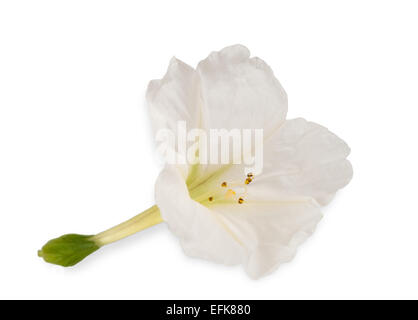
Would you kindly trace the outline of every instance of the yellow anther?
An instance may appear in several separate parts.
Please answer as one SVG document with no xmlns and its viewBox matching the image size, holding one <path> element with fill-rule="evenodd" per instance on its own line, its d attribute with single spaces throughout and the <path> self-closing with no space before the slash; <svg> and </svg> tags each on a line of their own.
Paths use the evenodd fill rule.
<svg viewBox="0 0 418 320">
<path fill-rule="evenodd" d="M 245 181 L 245 185 L 246 183 L 247 185 L 252 182 L 252 179 L 251 178 L 247 178 Z"/>
<path fill-rule="evenodd" d="M 243 198 L 239 198 L 238 201 L 239 204 L 241 204 L 245 201 L 244 200 Z"/>
<path fill-rule="evenodd" d="M 223 187 L 227 187 L 227 183 L 226 182 L 222 182 L 221 186 Z"/>
<path fill-rule="evenodd" d="M 248 173 L 247 176 L 248 178 L 252 178 L 253 177 L 253 173 Z"/>
<path fill-rule="evenodd" d="M 213 197 L 212 196 L 208 198 L 209 201 L 213 201 Z"/>
</svg>

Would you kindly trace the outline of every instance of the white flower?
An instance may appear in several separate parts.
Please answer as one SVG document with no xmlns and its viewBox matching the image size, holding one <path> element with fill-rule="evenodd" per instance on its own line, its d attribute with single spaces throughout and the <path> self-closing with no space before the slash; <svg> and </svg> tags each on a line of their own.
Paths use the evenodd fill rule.
<svg viewBox="0 0 418 320">
<path fill-rule="evenodd" d="M 302 119 L 286 120 L 287 106 L 287 95 L 268 66 L 259 58 L 249 58 L 249 52 L 245 47 L 237 45 L 213 53 L 199 64 L 196 70 L 173 57 L 165 78 L 150 82 L 147 94 L 153 126 L 156 132 L 163 129 L 176 133 L 179 121 L 186 122 L 187 127 L 205 132 L 215 129 L 263 129 L 263 169 L 251 172 L 246 171 L 244 164 L 233 164 L 235 159 L 223 165 L 207 164 L 203 161 L 195 164 L 167 164 L 156 182 L 156 204 L 138 215 L 116 226 L 94 235 L 67 234 L 48 241 L 37 254 L 47 262 L 67 267 L 75 265 L 100 248 L 164 221 L 179 239 L 187 255 L 230 265 L 242 264 L 251 278 L 258 278 L 273 271 L 282 263 L 292 259 L 298 247 L 314 230 L 321 217 L 320 206 L 328 203 L 337 191 L 348 183 L 352 176 L 352 169 L 347 157 L 350 151 L 344 142 L 325 128 Z M 172 147 L 179 155 L 182 144 L 178 142 Z M 200 158 L 205 147 L 201 147 L 198 154 Z M 238 157 L 246 157 L 244 150 Z M 191 156 L 198 155 L 192 151 Z"/>
<path fill-rule="evenodd" d="M 297 248 L 314 230 L 321 217 L 320 206 L 328 203 L 337 191 L 348 183 L 352 176 L 352 166 L 346 158 L 350 151 L 346 143 L 320 125 L 301 119 L 286 120 L 287 106 L 286 93 L 267 64 L 259 58 L 250 58 L 249 50 L 239 44 L 211 54 L 194 69 L 173 57 L 164 79 L 151 81 L 147 94 L 154 131 L 165 128 L 176 131 L 177 121 L 186 121 L 189 128 L 201 128 L 205 130 L 216 128 L 260 128 L 264 129 L 264 170 L 250 179 L 250 184 L 245 186 L 244 165 L 228 165 L 222 166 L 196 165 L 192 166 L 167 164 L 156 182 L 156 204 L 160 210 L 163 220 L 167 222 L 171 231 L 178 237 L 186 254 L 228 265 L 242 264 L 250 277 L 258 278 L 275 270 L 280 264 L 292 260 Z M 239 198 L 235 195 L 240 187 L 247 187 L 245 197 Z"/>
</svg>

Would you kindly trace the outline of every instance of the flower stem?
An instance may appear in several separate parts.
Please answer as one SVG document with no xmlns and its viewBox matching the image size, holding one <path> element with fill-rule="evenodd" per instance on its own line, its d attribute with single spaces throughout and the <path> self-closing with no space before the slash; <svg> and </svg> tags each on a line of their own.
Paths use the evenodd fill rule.
<svg viewBox="0 0 418 320">
<path fill-rule="evenodd" d="M 140 214 L 118 225 L 96 235 L 92 237 L 93 241 L 100 246 L 102 246 L 119 240 L 150 227 L 159 223 L 163 221 L 160 214 L 159 208 L 155 205 Z"/>
<path fill-rule="evenodd" d="M 67 234 L 55 239 L 48 241 L 38 252 L 38 256 L 43 258 L 47 262 L 67 267 L 75 265 L 89 255 L 96 251 L 101 247 L 107 244 L 114 242 L 157 224 L 163 221 L 160 214 L 159 208 L 155 205 L 127 221 L 105 231 L 93 236 L 73 234 Z"/>
</svg>

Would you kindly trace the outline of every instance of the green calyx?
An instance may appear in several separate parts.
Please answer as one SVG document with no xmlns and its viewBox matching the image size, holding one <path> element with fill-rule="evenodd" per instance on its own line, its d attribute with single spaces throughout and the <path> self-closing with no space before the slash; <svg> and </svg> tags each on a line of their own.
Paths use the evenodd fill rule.
<svg viewBox="0 0 418 320">
<path fill-rule="evenodd" d="M 72 266 L 76 264 L 92 253 L 100 248 L 92 238 L 94 236 L 87 235 L 67 234 L 49 241 L 38 252 L 38 256 L 43 258 L 46 262 L 59 265 L 66 267 Z"/>
</svg>

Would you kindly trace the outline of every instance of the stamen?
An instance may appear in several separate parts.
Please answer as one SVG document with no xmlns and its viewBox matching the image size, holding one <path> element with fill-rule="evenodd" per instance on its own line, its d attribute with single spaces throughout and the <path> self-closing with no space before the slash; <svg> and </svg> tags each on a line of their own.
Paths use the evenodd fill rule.
<svg viewBox="0 0 418 320">
<path fill-rule="evenodd" d="M 252 179 L 248 177 L 247 179 L 246 177 L 245 184 L 249 185 L 247 184 L 250 184 L 252 181 Z"/>
<path fill-rule="evenodd" d="M 253 173 L 248 173 L 247 176 L 249 178 L 253 178 Z"/>
<path fill-rule="evenodd" d="M 239 204 L 241 204 L 245 201 L 244 200 L 243 198 L 239 198 L 238 201 Z"/>
<path fill-rule="evenodd" d="M 213 201 L 213 197 L 212 196 L 208 198 L 209 201 Z"/>
<path fill-rule="evenodd" d="M 227 187 L 227 183 L 226 182 L 222 182 L 221 186 L 223 187 Z"/>
</svg>

